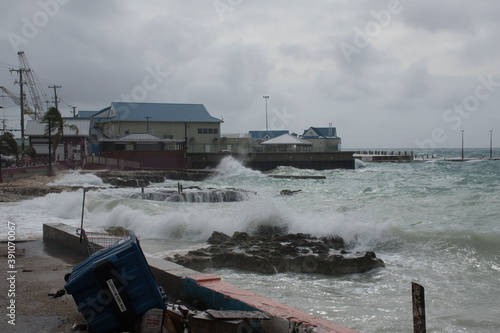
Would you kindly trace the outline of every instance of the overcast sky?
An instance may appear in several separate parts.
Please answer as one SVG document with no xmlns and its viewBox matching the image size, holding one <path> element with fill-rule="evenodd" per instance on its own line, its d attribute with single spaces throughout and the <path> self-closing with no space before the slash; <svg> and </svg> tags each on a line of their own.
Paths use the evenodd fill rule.
<svg viewBox="0 0 500 333">
<path fill-rule="evenodd" d="M 466 147 L 488 147 L 491 129 L 495 148 L 500 146 L 500 2 L 485 0 L 315 1 L 281 0 L 132 1 L 74 0 L 1 1 L 0 22 L 0 84 L 17 93 L 20 87 L 13 85 L 17 74 L 8 72 L 11 66 L 19 66 L 17 52 L 23 50 L 49 98 L 54 95 L 47 85 L 59 84 L 60 109 L 65 117 L 70 115 L 71 105 L 80 110 L 100 110 L 115 101 L 204 104 L 212 116 L 223 119 L 222 133 L 241 133 L 266 129 L 266 105 L 263 96 L 268 95 L 268 129 L 285 129 L 301 134 L 310 127 L 327 127 L 331 122 L 342 139 L 343 148 L 377 148 L 460 147 L 463 129 Z M 18 108 L 9 98 L 0 98 L 0 116 L 9 118 L 8 127 L 19 127 Z"/>
</svg>

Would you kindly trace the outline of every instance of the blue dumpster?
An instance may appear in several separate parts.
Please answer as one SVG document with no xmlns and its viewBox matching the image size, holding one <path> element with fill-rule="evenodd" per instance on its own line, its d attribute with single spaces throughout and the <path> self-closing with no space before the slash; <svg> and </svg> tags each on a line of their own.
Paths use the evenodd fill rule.
<svg viewBox="0 0 500 333">
<path fill-rule="evenodd" d="M 93 254 L 73 269 L 65 287 L 67 293 L 71 294 L 77 305 L 79 310 L 85 318 L 92 332 L 133 331 L 136 321 L 150 309 L 155 308 L 165 309 L 165 303 L 152 274 L 135 235 L 131 232 L 130 236 L 103 250 Z"/>
</svg>

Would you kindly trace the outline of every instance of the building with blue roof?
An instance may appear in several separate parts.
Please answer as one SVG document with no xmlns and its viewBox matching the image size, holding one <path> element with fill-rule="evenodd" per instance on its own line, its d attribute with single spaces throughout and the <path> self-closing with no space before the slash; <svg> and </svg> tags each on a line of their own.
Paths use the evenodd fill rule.
<svg viewBox="0 0 500 333">
<path fill-rule="evenodd" d="M 302 138 L 312 143 L 313 144 L 312 151 L 324 152 L 341 151 L 341 138 L 337 136 L 336 128 L 331 126 L 331 123 L 329 127 L 311 127 L 303 132 Z"/>
<path fill-rule="evenodd" d="M 93 113 L 86 111 L 80 112 L 79 116 L 92 118 L 95 130 L 101 133 L 101 140 L 107 140 L 121 137 L 131 134 L 144 133 L 153 135 L 162 139 L 186 140 L 189 152 L 213 152 L 220 151 L 220 124 L 224 121 L 211 116 L 203 104 L 150 103 L 114 102 L 110 106 Z"/>
<path fill-rule="evenodd" d="M 285 134 L 289 134 L 289 130 L 270 130 L 268 131 L 249 131 L 250 136 L 251 134 L 252 141 L 257 142 L 261 142 L 281 136 Z"/>
</svg>

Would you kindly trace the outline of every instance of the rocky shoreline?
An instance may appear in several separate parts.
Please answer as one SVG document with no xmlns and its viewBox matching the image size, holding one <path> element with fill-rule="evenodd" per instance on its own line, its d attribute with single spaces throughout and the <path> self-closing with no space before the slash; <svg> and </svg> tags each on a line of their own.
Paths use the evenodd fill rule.
<svg viewBox="0 0 500 333">
<path fill-rule="evenodd" d="M 48 184 L 59 178 L 62 174 L 59 176 L 50 177 L 46 176 L 35 175 L 27 177 L 17 178 L 8 178 L 3 180 L 3 183 L 0 183 L 0 202 L 13 202 L 31 199 L 38 197 L 44 196 L 50 193 L 59 193 L 67 191 L 75 191 L 79 189 L 79 187 L 63 186 L 52 186 Z"/>
<path fill-rule="evenodd" d="M 152 183 L 162 182 L 166 179 L 181 180 L 198 180 L 203 179 L 212 174 L 209 170 L 199 170 L 187 172 L 172 170 L 167 171 L 163 170 L 142 170 L 132 171 L 120 170 L 121 171 L 98 170 L 94 171 L 80 171 L 83 173 L 91 173 L 101 178 L 105 183 L 115 187 L 146 187 Z M 67 172 L 59 172 L 56 176 L 34 175 L 24 176 L 9 178 L 4 178 L 2 183 L 0 183 L 0 202 L 13 202 L 31 199 L 53 193 L 57 193 L 80 190 L 81 186 L 65 186 L 47 185 L 64 176 Z"/>
</svg>

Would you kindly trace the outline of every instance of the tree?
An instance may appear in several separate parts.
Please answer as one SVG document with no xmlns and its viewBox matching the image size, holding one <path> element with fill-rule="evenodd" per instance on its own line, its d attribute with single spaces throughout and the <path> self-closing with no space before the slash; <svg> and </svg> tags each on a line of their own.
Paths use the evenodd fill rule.
<svg viewBox="0 0 500 333">
<path fill-rule="evenodd" d="M 50 124 L 50 133 L 52 144 L 52 148 L 54 156 L 58 146 L 64 134 L 64 129 L 68 128 L 74 131 L 78 134 L 78 130 L 77 126 L 73 125 L 68 125 L 64 120 L 60 112 L 55 107 L 51 107 L 44 115 L 41 121 L 47 123 L 45 130 L 45 135 L 48 136 L 49 134 L 49 122 Z"/>
<path fill-rule="evenodd" d="M 1 154 L 6 155 L 14 155 L 17 157 L 19 153 L 19 148 L 14 136 L 11 132 L 5 132 L 4 134 L 0 135 L 0 150 Z"/>
<path fill-rule="evenodd" d="M 28 156 L 32 159 L 34 159 L 37 155 L 37 153 L 33 146 L 27 146 L 24 151 L 24 155 Z"/>
</svg>

